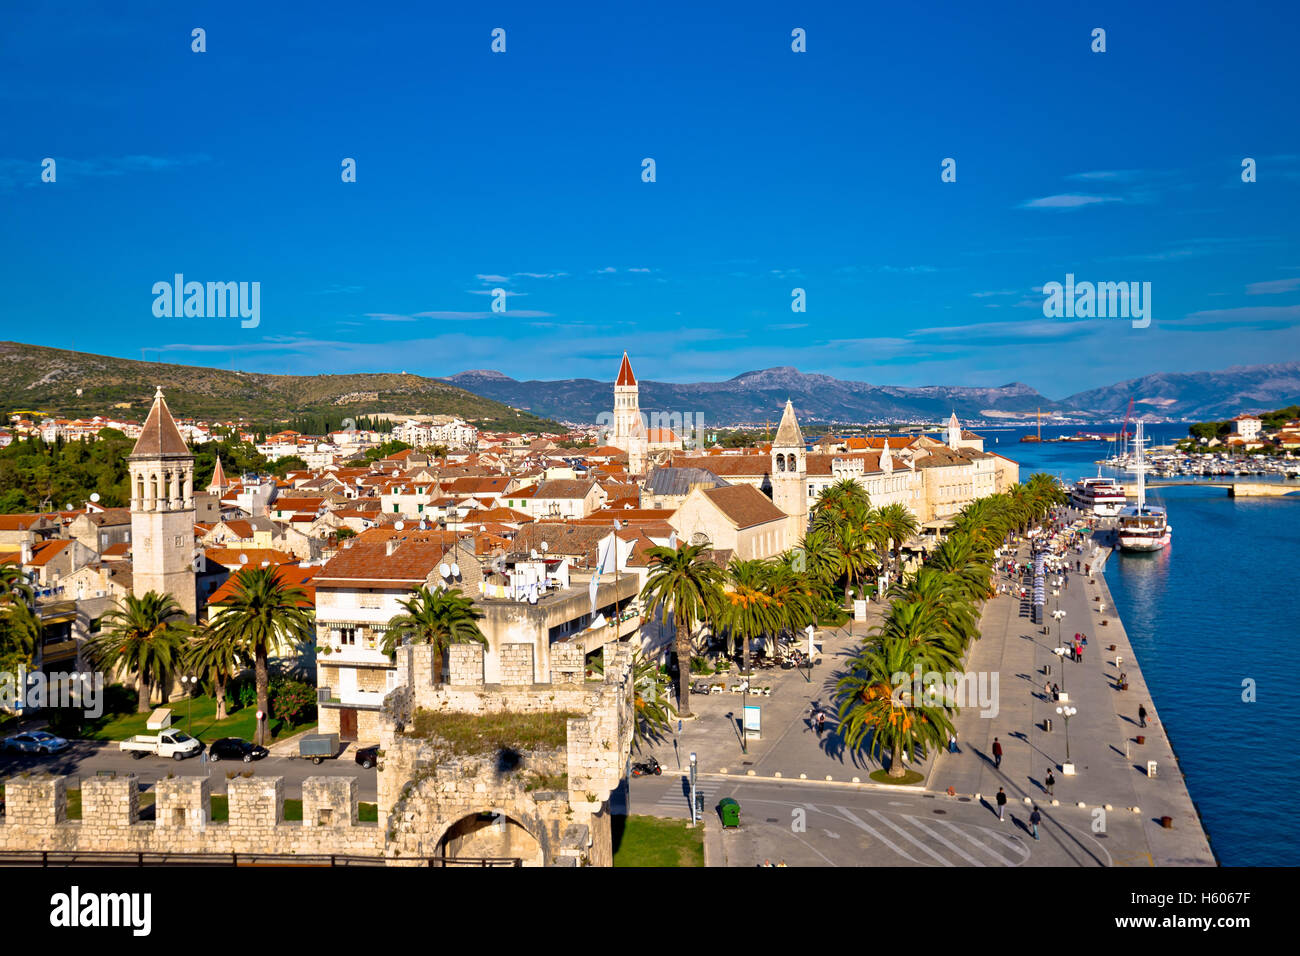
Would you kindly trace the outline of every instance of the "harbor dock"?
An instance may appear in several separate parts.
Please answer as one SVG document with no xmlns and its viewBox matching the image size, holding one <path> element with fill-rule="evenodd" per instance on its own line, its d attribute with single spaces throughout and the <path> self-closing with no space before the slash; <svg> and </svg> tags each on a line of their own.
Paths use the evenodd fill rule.
<svg viewBox="0 0 1300 956">
<path fill-rule="evenodd" d="M 1104 531 L 1102 545 L 1068 557 L 1092 566 L 1092 575 L 1071 571 L 1067 588 L 1048 587 L 1044 626 L 1033 624 L 1031 603 L 1008 593 L 990 599 L 981 618 L 981 637 L 969 654 L 966 671 L 998 673 L 1000 690 L 997 714 L 983 717 L 978 708 L 963 708 L 956 720 L 960 753 L 942 752 L 928 770 L 927 789 L 973 795 L 990 804 L 1000 786 L 1022 811 L 1037 804 L 1045 820 L 1043 838 L 1055 841 L 1067 860 L 1081 866 L 1213 866 L 1217 863 L 1171 745 L 1101 571 L 1110 553 Z M 1059 634 L 1067 644 L 1078 631 L 1089 638 L 1080 663 L 1055 654 Z M 1054 681 L 1068 700 L 1055 700 L 1047 688 Z M 1005 754 L 997 767 L 992 751 L 995 737 Z M 1046 774 L 1050 767 L 1055 777 L 1054 793 L 1047 793 Z M 1078 708 L 1067 724 L 1057 707 Z M 1146 706 L 1146 727 L 1139 726 L 1138 706 Z M 1117 689 L 1119 674 L 1126 674 L 1128 690 Z M 1067 748 L 1075 773 L 1065 774 Z M 1029 549 L 1022 545 L 1018 560 L 1029 560 Z M 1058 608 L 1066 613 L 1059 623 L 1051 615 Z"/>
</svg>

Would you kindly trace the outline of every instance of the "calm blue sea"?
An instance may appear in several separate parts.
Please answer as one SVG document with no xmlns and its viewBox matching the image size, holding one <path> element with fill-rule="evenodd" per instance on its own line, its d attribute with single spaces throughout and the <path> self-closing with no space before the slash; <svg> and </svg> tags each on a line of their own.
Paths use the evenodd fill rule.
<svg viewBox="0 0 1300 956">
<path fill-rule="evenodd" d="M 1300 499 L 1233 499 L 1221 488 L 1174 487 L 1149 491 L 1149 500 L 1167 507 L 1173 540 L 1168 548 L 1151 555 L 1116 554 L 1107 564 L 1106 579 L 1217 856 L 1223 865 L 1300 866 L 1300 831 L 1295 803 L 1300 794 L 1300 760 L 1296 756 L 1300 693 L 1294 696 L 1300 635 L 1300 582 L 1296 582 L 1300 535 Z M 1021 476 L 1044 470 L 1068 482 L 1098 472 L 1094 462 L 1110 454 L 1105 443 L 1018 444 L 1019 437 L 1034 430 L 979 430 L 989 449 L 1021 462 Z M 1153 445 L 1185 436 L 1185 427 L 1156 425 L 1147 429 Z M 1243 681 L 1254 681 L 1256 702 L 1243 703 Z M 1079 431 L 1070 427 L 1042 429 L 1044 438 Z"/>
</svg>

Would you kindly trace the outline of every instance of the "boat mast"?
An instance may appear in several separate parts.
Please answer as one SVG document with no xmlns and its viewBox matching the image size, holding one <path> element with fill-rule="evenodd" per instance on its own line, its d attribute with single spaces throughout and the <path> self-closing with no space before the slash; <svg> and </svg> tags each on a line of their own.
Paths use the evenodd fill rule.
<svg viewBox="0 0 1300 956">
<path fill-rule="evenodd" d="M 1136 429 L 1133 444 L 1136 456 L 1137 488 L 1137 504 L 1139 516 L 1145 505 L 1144 467 L 1143 446 L 1143 422 L 1139 418 L 1136 423 Z"/>
</svg>

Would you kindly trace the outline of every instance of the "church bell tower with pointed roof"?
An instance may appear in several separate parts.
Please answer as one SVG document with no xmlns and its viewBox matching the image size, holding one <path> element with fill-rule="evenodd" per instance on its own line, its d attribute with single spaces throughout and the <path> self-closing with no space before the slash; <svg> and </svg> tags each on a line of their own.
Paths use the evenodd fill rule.
<svg viewBox="0 0 1300 956">
<path fill-rule="evenodd" d="M 166 404 L 159 387 L 142 431 L 127 461 L 131 484 L 131 536 L 133 592 L 138 597 L 152 591 L 171 595 L 193 621 L 197 606 L 194 533 L 195 509 L 193 486 L 194 459 Z"/>
<path fill-rule="evenodd" d="M 632 370 L 627 352 L 624 352 L 614 387 L 614 399 L 613 420 L 609 444 L 627 452 L 629 457 L 628 474 L 635 475 L 644 473 L 648 448 L 648 437 L 645 422 L 639 409 L 639 387 Z"/>
<path fill-rule="evenodd" d="M 790 541 L 795 542 L 801 539 L 807 531 L 808 511 L 806 446 L 791 401 L 788 399 L 771 450 L 771 479 L 773 503 L 790 518 Z"/>
</svg>

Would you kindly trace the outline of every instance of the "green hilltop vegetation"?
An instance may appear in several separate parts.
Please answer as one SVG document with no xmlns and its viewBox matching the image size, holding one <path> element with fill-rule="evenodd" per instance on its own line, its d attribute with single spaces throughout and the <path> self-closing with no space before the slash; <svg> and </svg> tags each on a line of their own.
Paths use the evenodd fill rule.
<svg viewBox="0 0 1300 956">
<path fill-rule="evenodd" d="M 51 416 L 72 418 L 114 414 L 144 420 L 157 385 L 164 389 L 169 406 L 177 416 L 207 420 L 241 419 L 285 427 L 304 416 L 339 424 L 346 417 L 418 414 L 458 416 L 485 429 L 523 432 L 564 431 L 562 426 L 438 380 L 404 373 L 362 373 L 306 376 L 270 374 L 132 360 L 12 342 L 0 342 L 0 412 L 35 411 Z"/>
<path fill-rule="evenodd" d="M 1176 447 L 1186 452 L 1212 454 L 1222 451 L 1222 445 L 1214 446 L 1203 446 L 1198 443 L 1200 439 L 1212 440 L 1217 439 L 1221 441 L 1229 436 L 1234 430 L 1233 420 L 1192 423 L 1188 428 L 1189 438 L 1176 443 Z M 1280 430 L 1286 421 L 1300 419 L 1300 405 L 1292 405 L 1272 411 L 1259 414 L 1264 432 L 1271 432 Z M 1285 455 L 1285 449 L 1266 445 L 1264 447 L 1250 450 L 1245 454 L 1265 456 Z"/>
</svg>

